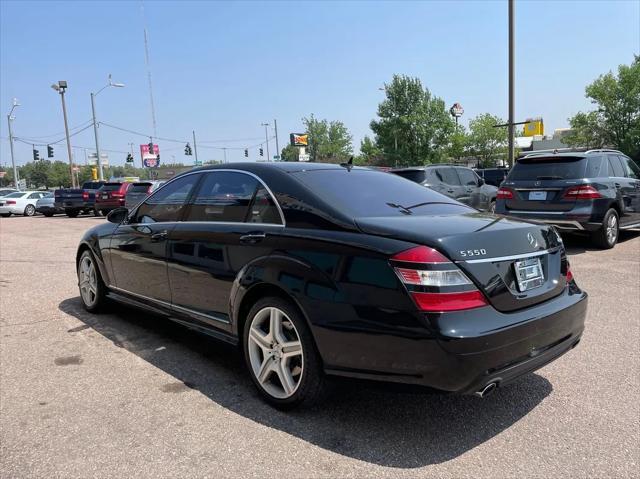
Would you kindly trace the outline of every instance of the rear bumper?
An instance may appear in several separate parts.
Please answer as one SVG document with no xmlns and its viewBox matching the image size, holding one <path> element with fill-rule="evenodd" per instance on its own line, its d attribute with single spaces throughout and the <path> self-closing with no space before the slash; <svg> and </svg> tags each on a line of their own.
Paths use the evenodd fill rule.
<svg viewBox="0 0 640 479">
<path fill-rule="evenodd" d="M 95 202 L 95 209 L 100 210 L 113 209 L 124 206 L 125 202 L 124 199 L 115 199 L 113 200 L 101 200 Z"/>
<path fill-rule="evenodd" d="M 556 359 L 577 345 L 583 333 L 587 307 L 587 295 L 571 283 L 560 296 L 530 308 L 510 313 L 501 313 L 490 307 L 460 312 L 424 315 L 428 326 L 420 337 L 380 336 L 360 336 L 357 357 L 359 368 L 327 367 L 327 372 L 339 375 L 425 386 L 443 391 L 462 394 L 474 393 L 493 381 L 503 385 Z"/>
<path fill-rule="evenodd" d="M 504 210 L 495 212 L 507 216 L 525 220 L 531 220 L 550 224 L 562 231 L 585 231 L 589 232 L 598 230 L 602 226 L 602 222 L 592 221 L 591 215 L 578 215 L 566 213 L 555 214 L 551 214 L 540 212 L 535 212 L 512 210 Z"/>
<path fill-rule="evenodd" d="M 80 209 L 78 210 L 93 209 L 94 203 L 91 201 L 83 202 L 85 201 L 69 201 L 61 200 L 55 202 L 55 207 L 61 210 Z"/>
</svg>

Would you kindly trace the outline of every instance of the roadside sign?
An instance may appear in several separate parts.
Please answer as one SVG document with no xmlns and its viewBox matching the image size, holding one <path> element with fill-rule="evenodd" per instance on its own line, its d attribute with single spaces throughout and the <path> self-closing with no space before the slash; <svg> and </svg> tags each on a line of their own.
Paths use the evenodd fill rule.
<svg viewBox="0 0 640 479">
<path fill-rule="evenodd" d="M 462 116 L 464 112 L 464 110 L 461 104 L 459 103 L 454 103 L 454 105 L 449 109 L 450 113 L 453 117 L 457 118 Z"/>
<path fill-rule="evenodd" d="M 291 133 L 290 136 L 290 142 L 292 146 L 308 146 L 308 134 L 304 133 Z"/>
<path fill-rule="evenodd" d="M 299 154 L 299 161 L 302 162 L 309 162 L 310 160 L 310 154 L 306 153 L 303 153 Z"/>
<path fill-rule="evenodd" d="M 150 152 L 149 144 L 141 144 L 140 147 L 141 156 L 143 160 L 143 165 L 146 167 L 158 167 L 160 163 L 159 154 L 159 146 L 156 144 L 152 144 L 153 149 Z"/>
<path fill-rule="evenodd" d="M 19 187 L 21 190 L 25 190 L 27 186 L 26 181 L 26 179 L 21 179 L 18 181 Z"/>
<path fill-rule="evenodd" d="M 89 153 L 88 156 L 88 161 L 87 161 L 89 165 L 96 165 L 97 163 L 97 154 L 95 153 Z M 109 166 L 109 161 L 108 154 L 104 153 L 100 153 L 101 161 L 102 166 Z"/>
</svg>

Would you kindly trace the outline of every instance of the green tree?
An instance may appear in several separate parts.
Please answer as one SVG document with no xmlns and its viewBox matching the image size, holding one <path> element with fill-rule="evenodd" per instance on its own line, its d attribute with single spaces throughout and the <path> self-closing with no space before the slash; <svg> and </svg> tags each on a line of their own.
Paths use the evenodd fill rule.
<svg viewBox="0 0 640 479">
<path fill-rule="evenodd" d="M 468 138 L 469 152 L 479 160 L 484 167 L 491 166 L 495 166 L 497 159 L 505 154 L 507 150 L 508 140 L 508 132 L 507 128 L 496 128 L 495 125 L 504 123 L 502 119 L 488 113 L 484 113 L 470 120 L 469 125 L 470 132 Z"/>
<path fill-rule="evenodd" d="M 454 131 L 455 125 L 442 99 L 432 95 L 428 89 L 424 87 L 419 79 L 401 75 L 394 75 L 392 82 L 385 85 L 386 98 L 379 104 L 377 112 L 378 120 L 373 120 L 370 126 L 375 135 L 376 144 L 382 151 L 388 162 L 400 165 L 415 165 L 441 161 L 445 155 L 444 148 L 448 145 L 450 136 Z"/>
<path fill-rule="evenodd" d="M 467 155 L 467 151 L 469 140 L 468 136 L 465 130 L 464 126 L 460 125 L 451 135 L 449 141 L 446 151 L 449 158 L 454 159 L 458 159 L 462 158 Z"/>
<path fill-rule="evenodd" d="M 599 77 L 585 88 L 585 95 L 597 109 L 588 113 L 580 112 L 568 120 L 573 131 L 565 137 L 564 141 L 571 146 L 596 147 L 610 146 L 616 148 L 633 157 L 640 158 L 640 56 L 636 55 L 631 65 L 619 65 L 617 75 L 609 72 Z"/>
<path fill-rule="evenodd" d="M 309 117 L 302 120 L 308 135 L 308 148 L 311 161 L 319 162 L 338 163 L 346 161 L 353 154 L 352 137 L 348 130 L 342 122 L 338 121 L 318 120 L 312 113 Z"/>
<path fill-rule="evenodd" d="M 385 161 L 383 153 L 373 140 L 370 137 L 366 136 L 361 140 L 360 147 L 360 155 L 354 158 L 354 163 L 358 165 L 379 166 L 383 165 Z"/>
<path fill-rule="evenodd" d="M 282 150 L 280 155 L 282 161 L 298 161 L 299 148 L 294 146 L 288 143 Z"/>
</svg>

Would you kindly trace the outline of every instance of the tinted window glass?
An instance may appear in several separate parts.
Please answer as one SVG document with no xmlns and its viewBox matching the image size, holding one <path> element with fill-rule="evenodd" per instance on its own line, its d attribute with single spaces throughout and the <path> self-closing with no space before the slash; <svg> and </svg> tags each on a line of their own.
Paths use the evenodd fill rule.
<svg viewBox="0 0 640 479">
<path fill-rule="evenodd" d="M 509 181 L 518 180 L 530 180 L 577 179 L 585 177 L 586 163 L 586 158 L 538 158 L 532 159 L 522 159 L 516 162 L 508 176 Z"/>
<path fill-rule="evenodd" d="M 629 158 L 623 157 L 619 157 L 622 163 L 625 168 L 626 174 L 627 177 L 636 179 L 640 179 L 640 168 L 634 161 Z"/>
<path fill-rule="evenodd" d="M 618 156 L 611 155 L 608 156 L 609 160 L 610 170 L 610 176 L 617 177 L 625 177 L 623 166 Z"/>
<path fill-rule="evenodd" d="M 122 184 L 123 183 L 107 183 L 102 186 L 101 191 L 115 191 L 119 190 Z"/>
<path fill-rule="evenodd" d="M 205 178 L 196 194 L 185 219 L 187 221 L 211 221 L 234 222 L 244 222 L 248 212 L 249 206 L 253 198 L 259 183 L 254 177 L 243 173 L 231 172 L 213 172 L 206 174 Z"/>
<path fill-rule="evenodd" d="M 146 223 L 161 222 L 178 221 L 183 210 L 186 201 L 193 187 L 194 187 L 201 175 L 195 174 L 190 174 L 175 180 L 156 192 L 140 205 L 135 215 L 134 223 Z"/>
<path fill-rule="evenodd" d="M 469 169 L 463 168 L 456 168 L 459 177 L 462 185 L 469 186 L 477 186 L 477 177 L 473 171 Z"/>
<path fill-rule="evenodd" d="M 393 173 L 397 175 L 417 183 L 421 183 L 425 180 L 426 176 L 426 172 L 423 170 L 407 170 L 403 171 L 393 171 Z"/>
<path fill-rule="evenodd" d="M 453 200 L 430 189 L 396 175 L 368 170 L 354 169 L 350 171 L 342 168 L 334 170 L 311 170 L 292 174 L 319 197 L 338 210 L 355 217 L 390 216 L 405 216 L 400 206 L 410 209 L 412 215 L 469 213 L 471 209 L 457 203 Z"/>
<path fill-rule="evenodd" d="M 138 184 L 132 184 L 132 185 L 128 191 L 132 193 L 146 193 L 150 189 L 151 185 L 150 183 L 140 183 Z"/>
<path fill-rule="evenodd" d="M 264 187 L 260 186 L 257 191 L 251 205 L 247 221 L 253 223 L 283 224 L 282 223 L 281 217 L 273 199 L 266 189 Z"/>
<path fill-rule="evenodd" d="M 5 196 L 4 198 L 20 198 L 24 196 L 26 194 L 21 192 L 16 192 Z"/>
<path fill-rule="evenodd" d="M 96 182 L 86 182 L 82 185 L 82 189 L 99 189 L 103 184 L 104 183 Z"/>
<path fill-rule="evenodd" d="M 449 167 L 443 168 L 437 168 L 437 174 L 441 180 L 443 182 L 449 185 L 458 186 L 461 184 L 459 179 L 456 173 L 453 168 Z"/>
<path fill-rule="evenodd" d="M 608 177 L 608 163 L 604 157 L 600 156 L 590 157 L 588 159 L 585 177 L 587 178 L 591 178 Z"/>
<path fill-rule="evenodd" d="M 40 193 L 33 193 L 28 196 L 28 199 L 39 199 L 41 197 Z"/>
</svg>

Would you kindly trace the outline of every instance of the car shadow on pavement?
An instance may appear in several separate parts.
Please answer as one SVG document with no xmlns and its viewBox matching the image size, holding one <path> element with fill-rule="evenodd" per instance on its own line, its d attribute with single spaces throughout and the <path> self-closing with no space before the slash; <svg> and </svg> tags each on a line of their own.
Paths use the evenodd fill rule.
<svg viewBox="0 0 640 479">
<path fill-rule="evenodd" d="M 568 255 L 573 255 L 580 254 L 591 251 L 607 251 L 594 246 L 589 236 L 577 234 L 562 234 L 563 240 Z M 619 232 L 618 244 L 622 244 L 640 236 L 640 232 L 637 230 L 627 230 Z"/>
<path fill-rule="evenodd" d="M 378 465 L 400 468 L 414 468 L 448 461 L 487 441 L 523 418 L 551 393 L 552 385 L 544 378 L 536 374 L 530 374 L 484 398 L 435 394 L 378 385 L 361 381 L 335 380 L 325 401 L 313 409 L 297 410 L 286 413 L 273 409 L 260 399 L 247 373 L 237 348 L 192 331 L 168 320 L 133 308 L 112 304 L 108 313 L 94 315 L 85 311 L 78 296 L 61 301 L 59 310 L 76 318 L 86 325 L 69 329 L 68 334 L 84 334 L 90 327 L 119 347 L 141 358 L 176 379 L 158 388 L 158 395 L 197 390 L 218 405 L 261 424 L 287 433 L 329 451 Z"/>
</svg>

